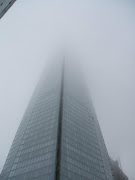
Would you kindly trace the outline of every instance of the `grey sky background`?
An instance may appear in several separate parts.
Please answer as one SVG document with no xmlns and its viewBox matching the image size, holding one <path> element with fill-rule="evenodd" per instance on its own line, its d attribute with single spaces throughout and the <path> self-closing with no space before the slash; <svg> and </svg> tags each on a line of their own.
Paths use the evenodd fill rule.
<svg viewBox="0 0 135 180">
<path fill-rule="evenodd" d="M 31 96 L 38 81 L 41 73 L 49 60 L 53 59 L 55 62 L 55 54 L 62 56 L 64 47 L 72 58 L 74 57 L 83 63 L 87 81 L 102 131 L 107 147 L 109 154 L 115 159 L 120 157 L 123 170 L 128 176 L 130 180 L 135 180 L 135 126 L 135 113 L 134 109 L 135 105 L 135 84 L 134 80 L 135 74 L 135 2 L 131 0 L 116 1 L 68 0 L 18 0 L 3 18 L 0 23 L 0 171 L 1 171 L 13 139 Z"/>
</svg>

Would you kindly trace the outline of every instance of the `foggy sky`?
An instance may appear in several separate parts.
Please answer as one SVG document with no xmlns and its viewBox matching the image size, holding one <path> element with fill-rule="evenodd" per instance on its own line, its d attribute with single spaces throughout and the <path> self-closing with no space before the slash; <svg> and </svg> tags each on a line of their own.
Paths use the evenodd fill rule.
<svg viewBox="0 0 135 180">
<path fill-rule="evenodd" d="M 115 159 L 119 157 L 124 171 L 128 176 L 130 180 L 135 180 L 135 174 L 134 170 L 135 164 L 135 114 L 134 110 L 135 104 L 135 85 L 134 81 L 135 73 L 135 4 L 133 0 L 113 1 L 71 0 L 18 0 L 0 21 L 0 171 L 1 171 L 13 139 L 31 96 L 38 81 L 41 73 L 49 60 L 53 59 L 55 62 L 55 54 L 63 55 L 63 49 L 66 48 L 66 53 L 82 62 L 84 66 L 85 73 L 87 81 L 101 128 L 109 154 Z"/>
</svg>

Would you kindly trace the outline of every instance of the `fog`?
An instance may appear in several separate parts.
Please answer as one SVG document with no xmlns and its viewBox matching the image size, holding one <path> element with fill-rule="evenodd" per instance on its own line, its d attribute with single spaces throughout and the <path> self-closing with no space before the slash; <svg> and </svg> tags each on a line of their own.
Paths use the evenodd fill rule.
<svg viewBox="0 0 135 180">
<path fill-rule="evenodd" d="M 28 0 L 18 0 L 0 21 L 0 172 L 3 166 L 15 134 L 41 73 L 48 62 L 55 59 L 55 55 L 63 56 L 64 53 L 73 57 L 83 64 L 83 68 L 85 72 L 86 79 L 101 128 L 109 154 L 115 159 L 120 159 L 123 171 L 127 174 L 130 180 L 135 180 L 135 174 L 134 170 L 135 164 L 135 114 L 134 110 L 135 104 L 135 85 L 134 81 L 135 71 L 135 4 L 133 0 L 111 1 L 69 0 Z"/>
</svg>

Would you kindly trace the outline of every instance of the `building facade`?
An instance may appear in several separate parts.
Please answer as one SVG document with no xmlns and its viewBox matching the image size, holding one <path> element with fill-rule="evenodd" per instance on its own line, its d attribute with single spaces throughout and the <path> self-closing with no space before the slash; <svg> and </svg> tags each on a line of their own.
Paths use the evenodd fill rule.
<svg viewBox="0 0 135 180">
<path fill-rule="evenodd" d="M 2 176 L 1 180 L 113 180 L 110 163 L 110 161 L 97 118 L 86 88 L 80 72 L 77 71 L 75 66 L 72 66 L 67 63 L 63 63 L 59 62 L 51 67 L 51 71 L 43 75 L 33 95 L 26 111 L 16 134 L 4 166 L 2 172 Z"/>
<path fill-rule="evenodd" d="M 0 20 L 5 13 L 6 13 L 16 0 L 0 0 Z"/>
</svg>

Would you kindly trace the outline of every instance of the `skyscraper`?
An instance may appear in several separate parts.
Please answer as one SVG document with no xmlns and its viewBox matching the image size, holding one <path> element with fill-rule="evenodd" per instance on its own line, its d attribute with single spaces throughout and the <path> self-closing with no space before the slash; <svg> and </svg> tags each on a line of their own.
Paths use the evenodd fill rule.
<svg viewBox="0 0 135 180">
<path fill-rule="evenodd" d="M 5 13 L 6 13 L 16 0 L 0 0 L 0 20 Z"/>
<path fill-rule="evenodd" d="M 33 95 L 26 111 L 16 134 L 3 169 L 1 180 L 112 180 L 112 174 L 108 155 L 99 125 L 91 100 L 89 100 L 88 92 L 81 74 L 76 67 L 68 62 L 65 63 L 60 61 L 59 63 L 54 63 L 50 71 L 43 75 Z"/>
</svg>

